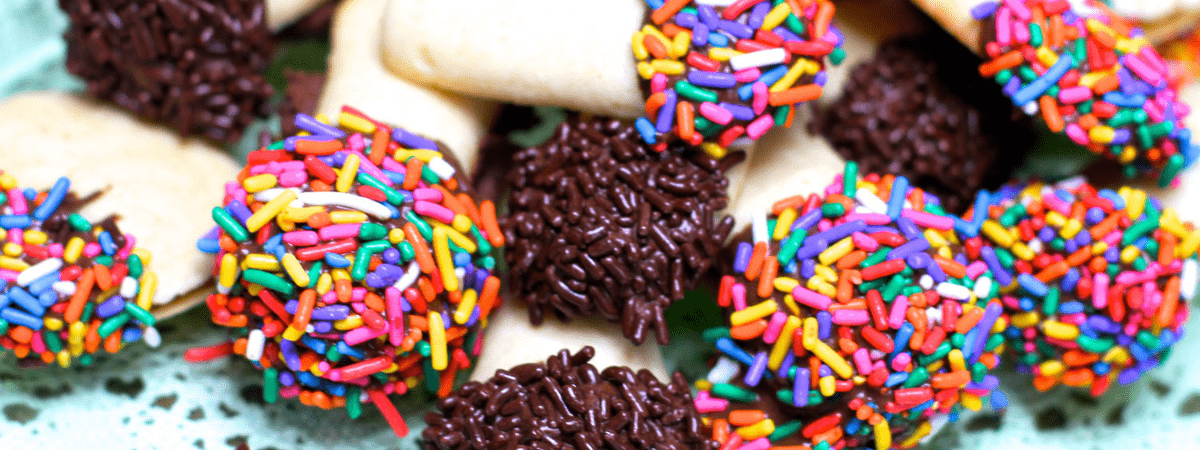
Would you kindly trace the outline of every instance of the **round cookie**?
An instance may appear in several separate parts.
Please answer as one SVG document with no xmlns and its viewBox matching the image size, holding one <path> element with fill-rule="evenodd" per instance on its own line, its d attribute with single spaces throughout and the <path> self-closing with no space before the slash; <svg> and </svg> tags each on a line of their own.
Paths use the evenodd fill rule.
<svg viewBox="0 0 1200 450">
<path fill-rule="evenodd" d="M 150 312 L 158 279 L 146 265 L 151 255 L 144 249 L 135 247 L 138 240 L 120 230 L 115 215 L 93 222 L 78 213 L 79 209 L 104 193 L 95 193 L 83 198 L 70 191 L 71 181 L 65 177 L 59 178 L 52 188 L 40 192 L 30 188 L 21 188 L 12 174 L 0 172 L 0 226 L 6 230 L 0 241 L 3 245 L 3 254 L 0 258 L 0 340 L 0 345 L 14 352 L 20 365 L 38 365 L 54 363 L 67 367 L 75 360 L 86 367 L 101 350 L 116 353 L 126 344 L 143 339 L 151 346 L 156 346 L 162 341 L 154 326 L 156 319 Z"/>
<path fill-rule="evenodd" d="M 477 203 L 469 193 L 452 156 L 432 141 L 399 128 L 391 128 L 347 107 L 335 127 L 299 114 L 295 123 L 308 134 L 290 137 L 248 155 L 248 165 L 227 188 L 223 206 L 211 210 L 220 232 L 215 242 L 219 254 L 217 293 L 207 299 L 215 323 L 248 333 L 235 340 L 232 350 L 264 370 L 264 399 L 300 397 L 300 402 L 324 408 L 344 405 L 352 417 L 359 415 L 363 401 L 375 403 L 401 437 L 408 429 L 388 398 L 417 389 L 448 395 L 460 370 L 468 370 L 481 345 L 480 334 L 492 310 L 501 303 L 494 251 L 504 244 L 491 201 Z"/>
<path fill-rule="evenodd" d="M 1113 382 L 1129 384 L 1167 359 L 1172 345 L 1180 339 L 1189 314 L 1188 305 L 1195 295 L 1200 264 L 1196 263 L 1200 234 L 1191 223 L 1181 222 L 1175 211 L 1138 189 L 1099 190 L 1078 178 L 1050 186 L 1038 183 L 1006 186 L 990 197 L 985 218 L 978 209 L 971 213 L 983 243 L 972 259 L 985 262 L 999 284 L 1008 324 L 1002 333 L 1019 369 L 1034 374 L 1033 386 L 1042 391 L 1059 384 L 1088 388 L 1093 395 L 1103 394 Z"/>
<path fill-rule="evenodd" d="M 706 439 L 705 426 L 694 406 L 686 380 L 678 372 L 667 382 L 661 382 L 647 370 L 635 371 L 627 367 L 613 366 L 600 370 L 590 363 L 595 353 L 592 347 L 584 347 L 573 355 L 565 349 L 541 363 L 522 364 L 506 370 L 497 370 L 491 378 L 481 382 L 473 381 L 438 402 L 437 411 L 426 415 L 428 426 L 422 433 L 423 445 L 426 450 L 457 450 L 499 448 L 574 449 L 601 448 L 656 449 L 717 449 L 716 443 Z"/>
<path fill-rule="evenodd" d="M 707 147 L 708 152 L 720 155 L 741 137 L 755 140 L 775 125 L 791 126 L 798 104 L 820 98 L 827 79 L 825 57 L 837 65 L 846 55 L 840 47 L 843 37 L 831 23 L 835 9 L 832 3 L 822 0 L 811 2 L 735 2 L 726 6 L 712 6 L 704 2 L 678 1 L 649 2 L 653 9 L 647 16 L 647 24 L 632 36 L 632 46 L 644 96 L 646 116 L 636 120 L 637 129 L 646 143 L 653 144 L 675 139 Z"/>
<path fill-rule="evenodd" d="M 559 126 L 553 137 L 545 144 L 516 153 L 511 182 L 510 215 L 505 224 L 510 245 L 505 254 L 520 298 L 528 304 L 530 317 L 536 325 L 549 315 L 565 320 L 586 316 L 598 316 L 621 325 L 624 336 L 640 345 L 652 331 L 660 343 L 669 342 L 663 311 L 696 284 L 707 271 L 734 223 L 730 218 L 720 218 L 719 213 L 727 204 L 727 169 L 741 158 L 735 157 L 720 161 L 694 148 L 678 147 L 658 153 L 639 141 L 633 126 L 617 120 L 575 118 Z"/>
<path fill-rule="evenodd" d="M 730 271 L 721 280 L 715 301 L 727 312 L 727 324 L 705 332 L 721 356 L 706 380 L 698 383 L 697 409 L 725 422 L 714 422 L 714 437 L 727 446 L 753 445 L 757 448 L 797 445 L 855 448 L 911 447 L 932 431 L 934 425 L 964 407 L 977 409 L 997 383 L 987 372 L 996 365 L 1004 340 L 994 334 L 1004 327 L 996 284 L 983 263 L 968 264 L 955 225 L 959 220 L 942 212 L 935 197 L 910 187 L 905 177 L 868 175 L 859 181 L 854 163 L 849 163 L 843 181 L 829 186 L 822 195 L 797 196 L 778 201 L 767 215 L 760 212 L 754 220 L 749 240 L 736 245 Z"/>
</svg>

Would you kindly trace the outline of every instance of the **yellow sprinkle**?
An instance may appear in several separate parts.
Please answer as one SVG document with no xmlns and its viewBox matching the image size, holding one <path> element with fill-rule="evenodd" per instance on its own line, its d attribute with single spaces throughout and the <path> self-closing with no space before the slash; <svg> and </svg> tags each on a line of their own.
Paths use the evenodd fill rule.
<svg viewBox="0 0 1200 450">
<path fill-rule="evenodd" d="M 1189 233 L 1179 245 L 1176 250 L 1177 257 L 1184 258 L 1190 257 L 1196 254 L 1197 250 L 1200 249 L 1200 229 Z"/>
<path fill-rule="evenodd" d="M 695 387 L 699 390 L 709 390 L 713 387 L 712 383 L 704 379 L 700 379 L 694 382 Z"/>
<path fill-rule="evenodd" d="M 963 393 L 963 394 L 960 398 L 963 406 L 969 410 L 974 411 L 978 411 L 982 406 L 981 397 L 967 393 Z"/>
<path fill-rule="evenodd" d="M 636 69 L 638 74 L 641 78 L 649 80 L 653 77 L 655 73 L 654 69 L 649 62 L 642 61 L 636 64 Z"/>
<path fill-rule="evenodd" d="M 709 49 L 709 58 L 719 62 L 727 61 L 731 58 L 743 54 L 742 52 L 733 49 L 722 47 L 714 47 Z"/>
<path fill-rule="evenodd" d="M 639 31 L 634 33 L 633 34 L 631 40 L 632 50 L 635 56 L 639 61 L 647 59 L 649 56 L 648 52 L 644 44 L 644 34 Z"/>
<path fill-rule="evenodd" d="M 823 279 L 828 282 L 833 283 L 837 282 L 839 280 L 838 276 L 838 272 L 826 265 L 816 265 L 815 268 L 815 272 L 818 277 Z"/>
<path fill-rule="evenodd" d="M 657 59 L 650 62 L 651 68 L 656 72 L 671 76 L 680 75 L 684 73 L 685 67 L 684 63 L 680 61 L 660 59 Z"/>
<path fill-rule="evenodd" d="M 720 146 L 719 144 L 709 142 L 705 142 L 701 144 L 701 149 L 708 155 L 715 158 L 720 159 L 724 158 L 727 155 L 728 151 L 725 147 Z"/>
<path fill-rule="evenodd" d="M 471 219 L 466 216 L 461 214 L 457 214 L 454 218 L 452 222 L 452 227 L 457 231 L 464 234 L 469 233 L 471 229 L 472 225 Z"/>
<path fill-rule="evenodd" d="M 788 277 L 776 277 L 773 284 L 776 290 L 787 293 L 790 293 L 795 287 L 799 286 L 799 281 L 794 278 Z"/>
<path fill-rule="evenodd" d="M 1032 260 L 1037 254 L 1025 244 L 1021 242 L 1017 242 L 1012 246 L 1011 250 L 1014 255 L 1023 260 L 1028 261 Z"/>
<path fill-rule="evenodd" d="M 811 352 L 827 365 L 837 374 L 844 379 L 850 378 L 854 373 L 852 368 L 843 357 L 825 343 L 818 340 Z"/>
<path fill-rule="evenodd" d="M 1077 219 L 1072 218 L 1067 220 L 1067 222 L 1060 231 L 1060 235 L 1067 239 L 1073 239 L 1083 228 L 1083 223 Z"/>
<path fill-rule="evenodd" d="M 732 313 L 730 314 L 729 321 L 732 326 L 740 326 L 768 316 L 778 311 L 778 306 L 776 302 L 768 299 L 768 300 Z"/>
<path fill-rule="evenodd" d="M 406 162 L 410 157 L 414 157 L 426 163 L 430 162 L 433 159 L 443 157 L 442 153 L 435 150 L 425 149 L 398 149 L 394 155 L 394 159 L 401 162 Z"/>
<path fill-rule="evenodd" d="M 766 30 L 772 30 L 782 24 L 787 17 L 791 12 L 791 8 L 787 2 L 782 2 L 773 8 L 764 16 L 762 25 L 759 29 Z"/>
<path fill-rule="evenodd" d="M 242 184 L 244 188 L 247 192 L 254 193 L 266 190 L 274 187 L 277 185 L 278 181 L 275 175 L 268 173 L 264 173 L 258 175 L 252 176 L 245 179 Z"/>
<path fill-rule="evenodd" d="M 318 277 L 317 290 L 318 294 L 324 295 L 327 292 L 332 288 L 333 281 L 331 275 L 328 273 L 323 273 Z"/>
<path fill-rule="evenodd" d="M 147 270 L 142 273 L 135 304 L 141 308 L 146 310 L 150 310 L 152 306 L 154 295 L 156 292 L 158 281 L 157 275 L 151 271 Z"/>
<path fill-rule="evenodd" d="M 1047 360 L 1039 365 L 1039 369 L 1042 375 L 1044 376 L 1056 378 L 1060 376 L 1065 370 L 1065 366 L 1061 361 L 1055 360 Z"/>
<path fill-rule="evenodd" d="M 792 316 L 800 316 L 801 312 L 799 307 L 796 303 L 792 295 L 789 293 L 784 295 L 784 303 L 788 308 Z"/>
<path fill-rule="evenodd" d="M 458 291 L 458 283 L 448 243 L 447 228 L 443 227 L 435 227 L 432 234 L 433 246 L 434 254 L 443 283 L 447 291 Z"/>
<path fill-rule="evenodd" d="M 1140 249 L 1132 245 L 1130 245 L 1121 250 L 1120 255 L 1120 261 L 1125 264 L 1131 264 L 1135 259 L 1141 255 Z"/>
<path fill-rule="evenodd" d="M 290 190 L 284 190 L 277 196 L 265 204 L 246 221 L 246 226 L 249 231 L 253 233 L 258 231 L 283 210 L 286 206 L 297 198 L 296 192 Z"/>
<path fill-rule="evenodd" d="M 324 208 L 320 206 L 310 206 L 301 208 L 288 207 L 279 215 L 292 222 L 305 222 L 314 214 L 324 211 Z M 333 215 L 342 212 L 350 212 L 348 211 L 336 211 L 330 214 L 332 220 Z"/>
<path fill-rule="evenodd" d="M 361 161 L 357 154 L 351 153 L 347 157 L 338 173 L 335 183 L 335 189 L 339 192 L 348 192 L 354 181 Z"/>
<path fill-rule="evenodd" d="M 1119 37 L 1111 28 L 1098 20 L 1092 18 L 1088 18 L 1085 23 L 1087 29 L 1094 34 L 1103 34 L 1115 40 Z"/>
<path fill-rule="evenodd" d="M 930 229 L 924 232 L 925 237 L 933 248 L 939 248 L 944 247 L 948 245 L 948 243 L 944 236 L 936 230 Z"/>
<path fill-rule="evenodd" d="M 768 362 L 768 366 L 772 371 L 777 370 L 781 367 L 782 363 L 786 356 L 792 349 L 792 339 L 795 329 L 801 325 L 801 319 L 796 316 L 789 316 L 786 320 L 776 341 L 769 355 Z"/>
<path fill-rule="evenodd" d="M 1119 37 L 1114 48 L 1122 54 L 1135 53 L 1142 47 L 1148 42 L 1143 38 L 1129 38 Z"/>
<path fill-rule="evenodd" d="M 295 328 L 290 324 L 284 331 L 282 335 L 284 339 L 292 341 L 296 341 L 302 337 L 306 330 L 299 330 Z"/>
<path fill-rule="evenodd" d="M 1108 248 L 1108 244 L 1103 241 L 1096 241 L 1092 246 L 1092 251 L 1093 255 L 1101 255 L 1105 253 Z"/>
<path fill-rule="evenodd" d="M 1036 53 L 1037 60 L 1047 67 L 1053 66 L 1058 60 L 1058 55 L 1048 48 L 1046 47 L 1039 47 Z"/>
<path fill-rule="evenodd" d="M 938 372 L 945 364 L 944 360 L 939 359 L 933 362 L 926 366 L 927 370 L 932 373 Z"/>
<path fill-rule="evenodd" d="M 338 116 L 339 125 L 352 130 L 365 134 L 372 134 L 375 130 L 375 124 L 359 116 L 345 112 L 341 112 Z"/>
<path fill-rule="evenodd" d="M 740 427 L 736 430 L 736 433 L 741 436 L 744 441 L 750 441 L 768 436 L 775 430 L 775 425 L 771 419 L 764 419 L 751 425 Z"/>
<path fill-rule="evenodd" d="M 986 220 L 983 224 L 981 230 L 985 235 L 992 239 L 992 241 L 1005 248 L 1010 248 L 1015 241 L 1015 237 L 1002 227 L 998 222 L 991 220 Z"/>
<path fill-rule="evenodd" d="M 851 237 L 847 237 L 830 246 L 819 254 L 818 257 L 820 264 L 827 266 L 830 265 L 850 252 L 855 248 Z"/>
<path fill-rule="evenodd" d="M 950 249 L 946 246 L 941 246 L 937 251 L 939 256 L 948 259 L 953 259 L 953 255 Z"/>
<path fill-rule="evenodd" d="M 325 373 L 318 366 L 320 365 L 316 364 L 312 364 L 309 370 L 308 371 L 314 375 L 319 377 L 323 375 Z"/>
<path fill-rule="evenodd" d="M 477 244 L 472 240 L 450 227 L 439 223 L 433 223 L 436 228 L 444 229 L 449 240 L 467 252 L 472 253 L 476 252 L 477 248 Z"/>
<path fill-rule="evenodd" d="M 962 353 L 960 349 L 953 349 L 948 355 L 949 362 L 952 370 L 956 371 L 961 370 L 966 370 L 965 360 Z"/>
<path fill-rule="evenodd" d="M 818 337 L 819 323 L 815 317 L 809 317 L 804 319 L 802 326 L 802 343 L 804 348 L 811 352 L 819 342 Z"/>
<path fill-rule="evenodd" d="M 308 274 L 300 263 L 295 255 L 291 253 L 288 253 L 283 255 L 281 262 L 283 267 L 288 275 L 290 276 L 295 284 L 302 287 L 308 286 L 311 280 Z"/>
<path fill-rule="evenodd" d="M 296 230 L 296 222 L 290 220 L 282 213 L 276 216 L 274 220 L 278 225 L 281 229 L 282 232 L 288 232 Z"/>
<path fill-rule="evenodd" d="M 1060 340 L 1074 340 L 1079 336 L 1080 332 L 1077 326 L 1053 320 L 1048 320 L 1043 323 L 1043 332 L 1049 337 Z"/>
<path fill-rule="evenodd" d="M 797 59 L 783 76 L 769 88 L 769 92 L 778 92 L 786 90 L 792 87 L 797 80 L 807 71 L 807 60 L 803 58 L 797 58 Z"/>
<path fill-rule="evenodd" d="M 473 311 L 473 309 L 477 301 L 477 292 L 473 289 L 468 289 L 463 293 L 463 297 L 456 310 L 454 316 L 454 321 L 461 325 L 466 323 L 469 319 Z"/>
<path fill-rule="evenodd" d="M 71 355 L 67 352 L 68 351 L 64 349 L 59 351 L 56 355 L 56 361 L 61 367 L 66 368 L 70 366 L 71 359 Z"/>
<path fill-rule="evenodd" d="M 439 371 L 446 369 L 448 363 L 445 330 L 441 314 L 437 312 L 431 311 L 428 314 L 428 325 L 431 348 L 431 364 L 433 369 Z"/>
<path fill-rule="evenodd" d="M 836 389 L 835 378 L 832 376 L 826 376 L 818 379 L 818 389 L 822 396 L 827 397 L 832 397 L 836 393 Z"/>
<path fill-rule="evenodd" d="M 1002 331 L 1008 327 L 1008 320 L 1004 317 L 999 317 L 995 322 L 991 331 L 994 334 L 1004 332 Z M 971 301 L 975 301 L 977 298 L 973 294 L 971 297 Z"/>
<path fill-rule="evenodd" d="M 1117 162 L 1124 164 L 1129 163 L 1133 161 L 1137 154 L 1137 150 L 1134 146 L 1130 145 L 1125 145 L 1118 156 Z"/>
<path fill-rule="evenodd" d="M 876 446 L 876 450 L 887 450 L 891 449 L 892 434 L 890 430 L 889 422 L 886 420 L 881 420 L 873 426 Z"/>
<path fill-rule="evenodd" d="M 388 239 L 391 244 L 398 244 L 403 241 L 404 241 L 405 237 L 404 231 L 400 228 L 394 228 L 388 231 Z"/>
<path fill-rule="evenodd" d="M 11 173 L 0 174 L 0 188 L 6 191 L 17 187 L 18 181 Z"/>
<path fill-rule="evenodd" d="M 75 321 L 68 328 L 67 348 L 72 356 L 78 357 L 84 352 L 84 341 L 87 333 L 88 327 L 83 321 Z"/>
<path fill-rule="evenodd" d="M 45 232 L 37 230 L 25 230 L 22 238 L 26 243 L 34 245 L 41 245 L 45 243 L 48 238 Z"/>
<path fill-rule="evenodd" d="M 352 315 L 340 320 L 333 321 L 334 328 L 338 330 L 351 330 L 363 326 L 363 320 L 361 316 L 356 314 L 357 315 Z"/>
<path fill-rule="evenodd" d="M 1066 218 L 1059 213 L 1051 210 L 1046 212 L 1045 219 L 1046 223 L 1051 226 L 1056 227 L 1060 227 L 1064 226 L 1066 222 Z"/>
<path fill-rule="evenodd" d="M 921 440 L 931 432 L 932 426 L 929 421 L 922 421 L 918 426 L 913 435 L 903 441 L 896 447 L 905 448 L 915 447 Z"/>
<path fill-rule="evenodd" d="M 330 272 L 334 281 L 350 281 L 351 277 L 348 270 L 344 268 L 334 268 Z"/>
<path fill-rule="evenodd" d="M 8 257 L 15 257 L 20 256 L 23 252 L 23 248 L 19 245 L 12 242 L 4 243 L 3 249 L 3 253 Z"/>
<path fill-rule="evenodd" d="M 1102 125 L 1098 125 L 1089 130 L 1089 137 L 1092 142 L 1106 144 L 1111 142 L 1115 136 L 1115 132 L 1112 128 Z"/>
<path fill-rule="evenodd" d="M 658 29 L 650 24 L 646 24 L 640 31 L 645 35 L 649 35 L 661 41 L 664 47 L 669 43 L 669 38 Z"/>
<path fill-rule="evenodd" d="M 680 58 L 687 54 L 690 47 L 690 42 L 692 38 L 692 33 L 689 31 L 682 31 L 677 33 L 671 44 L 668 48 L 668 54 L 673 58 Z"/>
<path fill-rule="evenodd" d="M 831 297 L 836 296 L 836 289 L 832 284 L 825 283 L 817 286 L 813 290 L 826 296 Z"/>
<path fill-rule="evenodd" d="M 59 331 L 63 329 L 64 323 L 62 319 L 51 317 L 44 317 L 43 321 L 45 328 L 51 331 Z"/>
<path fill-rule="evenodd" d="M 264 288 L 263 286 L 256 284 L 251 284 L 246 288 L 248 293 L 252 296 L 257 296 Z"/>
<path fill-rule="evenodd" d="M 76 236 L 69 240 L 63 251 L 63 260 L 68 263 L 73 263 L 81 256 L 85 243 L 80 237 Z"/>
<path fill-rule="evenodd" d="M 1126 207 L 1126 213 L 1130 219 L 1137 219 L 1143 212 L 1146 200 L 1146 194 L 1143 190 L 1124 187 L 1118 192 L 1124 199 Z"/>
<path fill-rule="evenodd" d="M 243 270 L 248 269 L 255 269 L 275 272 L 280 271 L 282 267 L 276 257 L 272 255 L 258 253 L 256 254 L 248 254 L 242 262 L 241 267 Z"/>
<path fill-rule="evenodd" d="M 781 241 L 788 236 L 790 228 L 798 214 L 795 208 L 788 208 L 779 214 L 774 230 L 772 234 L 772 238 L 777 241 Z M 786 3 L 782 3 L 781 5 L 786 5 Z"/>
<path fill-rule="evenodd" d="M 1114 365 L 1123 365 L 1129 362 L 1130 356 L 1127 350 L 1120 346 L 1115 346 L 1105 353 L 1105 354 L 1101 359 L 1105 362 Z"/>
<path fill-rule="evenodd" d="M 1036 325 L 1039 319 L 1038 313 L 1033 311 L 1023 312 L 1012 316 L 1011 323 L 1014 327 L 1021 329 L 1025 329 Z"/>
<path fill-rule="evenodd" d="M 334 211 L 329 213 L 330 221 L 335 224 L 356 223 L 360 223 L 365 222 L 368 218 L 366 213 L 359 211 Z"/>
</svg>

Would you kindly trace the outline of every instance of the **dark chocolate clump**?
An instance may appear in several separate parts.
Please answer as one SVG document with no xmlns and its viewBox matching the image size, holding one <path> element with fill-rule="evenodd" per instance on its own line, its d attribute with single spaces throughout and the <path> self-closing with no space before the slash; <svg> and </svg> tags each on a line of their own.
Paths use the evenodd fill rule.
<svg viewBox="0 0 1200 450">
<path fill-rule="evenodd" d="M 327 81 L 327 75 L 322 72 L 311 72 L 291 69 L 284 69 L 284 76 L 287 82 L 284 99 L 278 106 L 281 128 L 283 136 L 293 136 L 302 131 L 295 123 L 296 114 L 303 113 L 311 116 L 316 115 L 316 111 L 321 94 Z"/>
<path fill-rule="evenodd" d="M 492 378 L 483 383 L 471 382 L 437 403 L 437 411 L 426 415 L 428 427 L 421 433 L 426 450 L 509 449 L 699 449 L 716 450 L 717 444 L 710 440 L 694 406 L 687 382 L 681 374 L 675 373 L 669 383 L 664 384 L 646 369 L 636 372 L 626 367 L 610 367 L 601 371 L 588 362 L 595 353 L 590 346 L 572 355 L 565 349 L 541 363 L 520 365 L 509 370 L 498 370 Z"/>
<path fill-rule="evenodd" d="M 718 219 L 717 213 L 728 204 L 726 170 L 741 159 L 741 155 L 718 160 L 692 148 L 673 148 L 657 153 L 641 143 L 633 126 L 616 120 L 602 119 L 583 120 L 573 119 L 561 125 L 548 143 L 516 153 L 506 239 L 509 244 L 506 255 L 517 292 L 529 307 L 530 319 L 537 325 L 548 314 L 564 320 L 582 316 L 598 316 L 621 324 L 624 336 L 640 345 L 652 329 L 662 345 L 669 341 L 663 310 L 694 286 L 708 270 L 734 223 L 731 218 Z"/>
<path fill-rule="evenodd" d="M 949 212 L 963 213 L 980 189 L 997 187 L 1007 180 L 1032 146 L 1034 133 L 1032 121 L 1004 97 L 993 81 L 981 77 L 974 69 L 981 60 L 947 35 L 939 33 L 887 42 L 881 46 L 874 58 L 854 69 L 841 96 L 810 123 L 811 130 L 826 137 L 842 157 L 859 163 L 862 171 L 905 175 L 916 186 L 938 195 Z"/>
<path fill-rule="evenodd" d="M 70 25 L 64 36 L 68 42 L 67 69 L 85 81 L 89 93 L 148 119 L 165 122 L 183 135 L 197 135 L 225 143 L 237 141 L 247 126 L 258 117 L 265 117 L 269 112 L 268 100 L 273 91 L 263 75 L 268 66 L 274 45 L 271 33 L 267 26 L 264 0 L 134 0 L 112 1 L 90 0 L 59 0 L 60 5 L 69 15 Z"/>
</svg>

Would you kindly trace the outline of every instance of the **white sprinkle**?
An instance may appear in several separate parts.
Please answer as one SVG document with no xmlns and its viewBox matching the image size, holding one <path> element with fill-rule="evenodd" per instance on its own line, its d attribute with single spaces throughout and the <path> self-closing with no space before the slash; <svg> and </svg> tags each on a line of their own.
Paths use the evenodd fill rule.
<svg viewBox="0 0 1200 450">
<path fill-rule="evenodd" d="M 413 284 L 420 274 L 420 268 L 415 260 L 410 264 L 407 270 L 393 286 L 399 290 L 403 291 Z"/>
<path fill-rule="evenodd" d="M 251 361 L 257 361 L 262 358 L 265 341 L 265 335 L 260 329 L 255 329 L 250 331 L 247 337 L 247 342 L 244 356 Z"/>
<path fill-rule="evenodd" d="M 337 192 L 305 192 L 298 195 L 298 199 L 307 205 L 328 206 L 340 206 L 358 210 L 371 215 L 379 219 L 388 219 L 392 218 L 392 211 L 382 204 L 366 198 L 352 194 Z"/>
<path fill-rule="evenodd" d="M 127 299 L 132 299 L 137 294 L 138 288 L 138 281 L 130 276 L 126 276 L 122 281 L 119 292 L 120 296 Z"/>
<path fill-rule="evenodd" d="M 940 306 L 938 307 L 927 307 L 925 312 L 929 326 L 932 327 L 940 326 L 942 323 L 942 311 Z"/>
<path fill-rule="evenodd" d="M 76 285 L 74 282 L 66 281 L 60 281 L 52 284 L 52 289 L 62 296 L 69 296 L 73 295 L 76 289 Z"/>
<path fill-rule="evenodd" d="M 1043 247 L 1043 242 L 1039 239 L 1035 239 L 1028 242 L 1027 245 L 1034 254 L 1038 254 L 1042 253 Z"/>
<path fill-rule="evenodd" d="M 1181 277 L 1181 296 L 1186 300 L 1190 302 L 1196 294 L 1197 288 L 1197 283 L 1200 282 L 1200 266 L 1195 259 L 1188 259 L 1184 261 Z"/>
<path fill-rule="evenodd" d="M 463 285 L 463 282 L 466 272 L 465 268 L 461 267 L 457 267 L 459 268 L 455 268 L 455 275 L 457 279 L 460 286 Z"/>
<path fill-rule="evenodd" d="M 725 356 L 721 356 L 707 375 L 706 380 L 715 384 L 727 383 L 735 377 L 736 377 L 739 371 L 739 366 L 737 362 Z"/>
<path fill-rule="evenodd" d="M 926 290 L 930 289 L 934 286 L 934 282 L 932 277 L 927 274 L 923 274 L 919 279 L 919 284 L 922 288 Z"/>
<path fill-rule="evenodd" d="M 441 157 L 436 157 L 430 159 L 428 166 L 440 179 L 444 180 L 452 178 L 456 172 L 455 168 Z"/>
<path fill-rule="evenodd" d="M 858 188 L 856 191 L 855 196 L 859 203 L 870 210 L 875 213 L 883 214 L 887 214 L 887 204 L 882 201 L 872 192 L 864 188 Z"/>
<path fill-rule="evenodd" d="M 60 269 L 63 265 L 63 260 L 56 258 L 51 258 L 38 263 L 24 270 L 18 274 L 16 281 L 19 286 L 26 286 L 42 277 Z"/>
<path fill-rule="evenodd" d="M 950 298 L 957 300 L 964 300 L 969 299 L 972 293 L 971 290 L 963 286 L 945 282 L 937 284 L 936 291 L 940 296 Z"/>
<path fill-rule="evenodd" d="M 754 243 L 764 242 L 768 242 L 770 236 L 768 235 L 767 228 L 767 221 L 765 211 L 757 211 L 752 217 L 752 235 Z"/>
<path fill-rule="evenodd" d="M 289 190 L 299 195 L 302 192 L 296 188 L 270 188 L 254 194 L 255 200 L 263 202 L 269 202 L 284 192 Z"/>
<path fill-rule="evenodd" d="M 986 298 L 990 295 L 992 287 L 993 282 L 990 277 L 982 277 L 975 283 L 973 291 L 976 297 L 982 299 Z"/>
<path fill-rule="evenodd" d="M 149 347 L 153 348 L 157 348 L 162 344 L 162 339 L 160 334 L 155 327 L 150 326 L 143 328 L 143 335 L 142 339 Z"/>
<path fill-rule="evenodd" d="M 786 50 L 782 48 L 772 48 L 774 49 L 756 51 L 731 57 L 729 61 L 731 68 L 735 71 L 739 71 L 748 68 L 759 67 L 774 64 L 779 64 L 784 62 L 787 56 Z"/>
<path fill-rule="evenodd" d="M 1031 101 L 1023 106 L 1024 112 L 1029 115 L 1036 115 L 1039 111 L 1039 105 L 1035 102 Z"/>
<path fill-rule="evenodd" d="M 231 291 L 232 287 L 230 286 L 224 286 L 219 283 L 218 283 L 216 287 L 217 292 L 220 294 L 229 294 Z"/>
</svg>

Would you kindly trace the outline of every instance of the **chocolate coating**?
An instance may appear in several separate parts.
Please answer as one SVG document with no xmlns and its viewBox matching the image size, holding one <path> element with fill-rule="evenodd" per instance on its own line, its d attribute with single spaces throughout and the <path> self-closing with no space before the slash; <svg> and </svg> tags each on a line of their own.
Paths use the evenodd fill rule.
<svg viewBox="0 0 1200 450">
<path fill-rule="evenodd" d="M 663 345 L 669 340 L 663 311 L 695 284 L 712 266 L 712 260 L 733 226 L 732 218 L 717 219 L 717 212 L 727 206 L 725 171 L 742 158 L 736 157 L 718 161 L 694 149 L 678 148 L 656 153 L 640 142 L 632 125 L 609 119 L 573 120 L 561 125 L 553 138 L 541 146 L 521 151 L 515 156 L 516 168 L 511 177 L 512 192 L 508 222 L 506 256 L 519 297 L 525 301 L 534 324 L 553 314 L 563 320 L 584 316 L 598 316 L 621 324 L 624 336 L 640 344 L 651 329 Z"/>
<path fill-rule="evenodd" d="M 995 88 L 994 83 L 974 72 L 980 60 L 946 34 L 938 33 L 887 42 L 880 47 L 873 59 L 856 67 L 847 82 L 844 94 L 810 122 L 810 129 L 826 138 L 843 158 L 858 162 L 864 171 L 908 176 L 915 186 L 939 195 L 948 212 L 961 213 L 968 207 L 978 190 L 995 188 L 1008 179 L 1032 146 L 1034 133 L 1032 120 L 1015 107 Z"/>
<path fill-rule="evenodd" d="M 530 449 L 716 449 L 716 443 L 707 438 L 705 429 L 693 404 L 688 385 L 681 374 L 675 373 L 669 383 L 663 384 L 646 369 L 636 372 L 626 367 L 610 367 L 601 371 L 587 362 L 595 355 L 593 347 L 585 347 L 573 355 L 565 349 L 541 363 L 522 364 L 509 370 L 498 370 L 492 378 L 483 383 L 471 382 L 437 404 L 438 411 L 426 415 L 428 426 L 422 433 L 425 450 L 450 450 L 519 448 Z"/>
<path fill-rule="evenodd" d="M 90 0 L 60 0 L 59 4 L 71 18 L 67 33 L 67 70 L 85 80 L 90 95 L 111 102 L 142 117 L 167 123 L 181 134 L 201 136 L 225 143 L 237 141 L 248 124 L 269 113 L 268 100 L 273 91 L 263 75 L 269 63 L 274 44 L 265 20 L 265 6 L 262 0 L 233 1 L 127 0 L 118 2 Z"/>
</svg>

